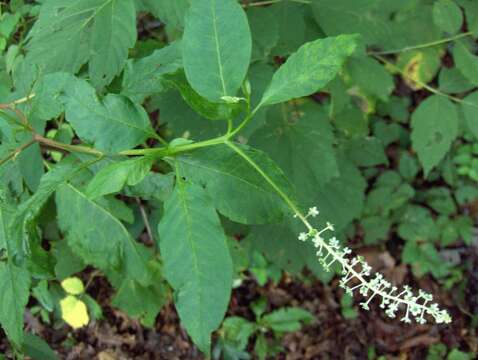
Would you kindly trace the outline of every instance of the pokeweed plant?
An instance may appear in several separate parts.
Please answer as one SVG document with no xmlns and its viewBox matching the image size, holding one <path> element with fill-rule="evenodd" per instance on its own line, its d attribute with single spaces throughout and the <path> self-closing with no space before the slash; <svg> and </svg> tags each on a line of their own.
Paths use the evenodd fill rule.
<svg viewBox="0 0 478 360">
<path fill-rule="evenodd" d="M 304 245 L 298 249 L 308 267 L 316 269 L 317 261 L 326 271 L 338 269 L 341 274 L 340 286 L 349 294 L 360 293 L 364 310 L 376 299 L 387 316 L 405 321 L 448 323 L 452 320 L 424 290 L 398 289 L 331 235 L 335 207 L 342 211 L 336 226 L 341 231 L 360 214 L 365 183 L 356 165 L 371 166 L 382 162 L 379 140 L 354 138 L 337 148 L 328 115 L 343 137 L 363 132 L 363 118 L 355 103 L 367 112 L 380 100 L 391 105 L 384 112 L 401 117 L 389 96 L 394 85 L 390 75 L 380 63 L 386 63 L 389 71 L 403 76 L 409 85 L 435 93 L 413 113 L 411 141 L 427 176 L 443 159 L 458 134 L 456 97 L 427 86 L 427 72 L 421 73 L 421 65 L 428 69 L 431 55 L 414 51 L 464 38 L 471 34 L 459 34 L 443 40 L 403 49 L 404 56 L 392 65 L 385 56 L 396 51 L 365 52 L 365 46 L 385 47 L 388 39 L 380 26 L 367 31 L 356 21 L 345 31 L 342 7 L 356 13 L 358 5 L 350 1 L 277 2 L 277 13 L 240 3 L 234 0 L 154 1 L 140 0 L 49 0 L 17 9 L 25 17 L 38 17 L 31 28 L 22 25 L 19 44 L 9 45 L 2 67 L 10 82 L 2 92 L 1 116 L 0 261 L 0 323 L 18 353 L 24 349 L 23 316 L 31 291 L 46 280 L 53 292 L 55 281 L 67 279 L 89 265 L 103 272 L 116 290 L 112 303 L 150 326 L 162 305 L 167 301 L 169 284 L 181 322 L 194 342 L 204 353 L 210 353 L 211 333 L 220 327 L 228 306 L 233 280 L 233 268 L 225 220 L 250 226 L 252 240 L 259 248 Z M 153 51 L 137 46 L 137 11 L 148 11 L 166 20 L 167 45 Z M 274 15 L 300 17 L 308 10 L 321 28 L 312 28 L 300 38 L 281 43 L 288 29 L 274 23 Z M 425 9 L 436 24 L 425 35 L 457 32 L 460 16 L 451 24 L 443 20 L 443 4 Z M 382 13 L 375 8 L 366 9 L 375 16 L 390 19 L 389 12 L 400 10 L 398 5 L 387 4 Z M 306 98 L 326 90 L 332 102 L 319 106 Z M 471 57 L 466 43 L 456 43 L 456 60 Z M 461 104 L 468 115 L 476 105 L 472 98 Z M 310 201 L 319 192 L 318 208 L 327 208 L 323 217 Z M 145 227 L 150 243 L 135 241 Z M 261 29 L 263 24 L 270 24 L 282 38 Z M 374 156 L 363 158 L 356 149 L 369 149 Z M 463 59 L 460 72 L 474 77 Z M 408 8 L 396 19 L 407 22 Z M 391 33 L 404 28 L 403 24 L 392 24 Z M 145 201 L 155 210 L 148 214 L 144 207 Z M 376 72 L 378 83 L 365 77 Z M 280 234 L 289 236 L 285 244 Z M 160 109 L 159 121 L 153 114 Z M 435 133 L 426 131 L 436 125 Z"/>
</svg>

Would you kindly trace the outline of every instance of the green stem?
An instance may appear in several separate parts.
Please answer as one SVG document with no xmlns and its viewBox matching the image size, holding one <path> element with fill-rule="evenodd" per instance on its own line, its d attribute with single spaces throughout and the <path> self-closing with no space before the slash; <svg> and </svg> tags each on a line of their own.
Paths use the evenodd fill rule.
<svg viewBox="0 0 478 360">
<path fill-rule="evenodd" d="M 463 38 L 472 35 L 472 32 L 466 32 L 457 35 L 442 39 L 430 42 L 402 48 L 398 49 L 394 49 L 381 51 L 373 51 L 367 53 L 370 55 L 388 55 L 420 49 L 424 48 L 431 47 L 443 44 Z"/>
<path fill-rule="evenodd" d="M 251 3 L 241 5 L 246 8 L 248 7 L 252 7 L 263 6 L 272 5 L 281 2 L 285 0 L 265 0 L 267 1 L 262 1 Z M 311 2 L 307 0 L 289 0 L 292 2 L 303 4 L 310 4 Z"/>
<path fill-rule="evenodd" d="M 260 108 L 262 105 L 260 102 L 254 109 L 241 123 L 238 127 L 231 132 L 230 132 L 228 137 L 226 138 L 228 139 L 232 138 L 234 136 L 238 133 L 249 123 Z"/>
<path fill-rule="evenodd" d="M 231 142 L 230 143 L 227 139 L 224 143 L 245 160 L 249 165 L 255 169 L 278 194 L 281 197 L 294 213 L 302 219 L 303 216 L 297 207 L 294 203 L 266 173 L 241 149 Z"/>
<path fill-rule="evenodd" d="M 16 100 L 10 103 L 9 105 L 16 105 L 21 104 L 27 102 L 36 96 L 36 94 L 34 93 L 31 94 L 22 98 Z"/>
</svg>

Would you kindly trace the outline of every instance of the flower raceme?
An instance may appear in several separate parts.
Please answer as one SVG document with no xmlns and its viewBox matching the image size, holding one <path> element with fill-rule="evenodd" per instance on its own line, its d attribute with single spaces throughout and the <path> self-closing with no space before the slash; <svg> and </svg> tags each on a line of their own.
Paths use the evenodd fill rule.
<svg viewBox="0 0 478 360">
<path fill-rule="evenodd" d="M 336 238 L 332 236 L 327 241 L 324 236 L 328 233 L 334 231 L 334 226 L 328 222 L 323 229 L 318 230 L 311 225 L 307 218 L 318 216 L 319 212 L 316 207 L 311 207 L 306 216 L 296 213 L 295 217 L 299 217 L 308 230 L 299 234 L 298 239 L 305 242 L 311 240 L 317 250 L 315 251 L 319 261 L 326 271 L 330 271 L 331 265 L 338 263 L 341 267 L 341 277 L 339 285 L 351 296 L 356 290 L 368 300 L 360 303 L 362 308 L 368 310 L 372 300 L 379 298 L 380 306 L 388 317 L 397 318 L 397 313 L 403 309 L 402 322 L 411 323 L 412 319 L 421 324 L 426 323 L 426 315 L 433 317 L 436 323 L 451 323 L 451 318 L 446 310 L 441 310 L 436 303 L 431 303 L 433 296 L 419 289 L 417 296 L 413 293 L 410 287 L 405 286 L 400 290 L 389 282 L 379 273 L 372 274 L 372 269 L 362 257 L 358 256 L 354 257 L 349 247 L 342 247 Z"/>
</svg>

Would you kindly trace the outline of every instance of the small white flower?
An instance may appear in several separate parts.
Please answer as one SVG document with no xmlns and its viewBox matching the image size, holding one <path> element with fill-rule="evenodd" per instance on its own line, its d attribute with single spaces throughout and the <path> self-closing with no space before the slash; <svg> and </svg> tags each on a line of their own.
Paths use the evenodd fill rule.
<svg viewBox="0 0 478 360">
<path fill-rule="evenodd" d="M 327 222 L 326 225 L 329 230 L 334 231 L 334 227 L 333 224 L 332 224 L 329 222 Z"/>
<path fill-rule="evenodd" d="M 314 207 L 309 208 L 308 216 L 310 216 L 315 217 L 319 215 L 319 211 L 318 211 L 317 207 L 314 206 Z"/>
<path fill-rule="evenodd" d="M 301 232 L 299 235 L 298 239 L 301 241 L 306 241 L 308 238 L 308 234 L 304 232 Z"/>
</svg>

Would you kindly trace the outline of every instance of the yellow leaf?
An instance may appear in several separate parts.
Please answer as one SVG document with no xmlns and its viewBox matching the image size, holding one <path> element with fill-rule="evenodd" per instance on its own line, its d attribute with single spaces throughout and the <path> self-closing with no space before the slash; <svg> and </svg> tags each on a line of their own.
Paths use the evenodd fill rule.
<svg viewBox="0 0 478 360">
<path fill-rule="evenodd" d="M 66 279 L 61 282 L 61 285 L 65 291 L 69 294 L 74 295 L 78 295 L 84 292 L 84 286 L 80 278 L 75 277 L 71 277 Z"/>
<path fill-rule="evenodd" d="M 87 325 L 89 321 L 89 317 L 85 303 L 75 297 L 75 296 L 69 295 L 60 301 L 62 316 L 63 320 L 75 329 Z"/>
</svg>

